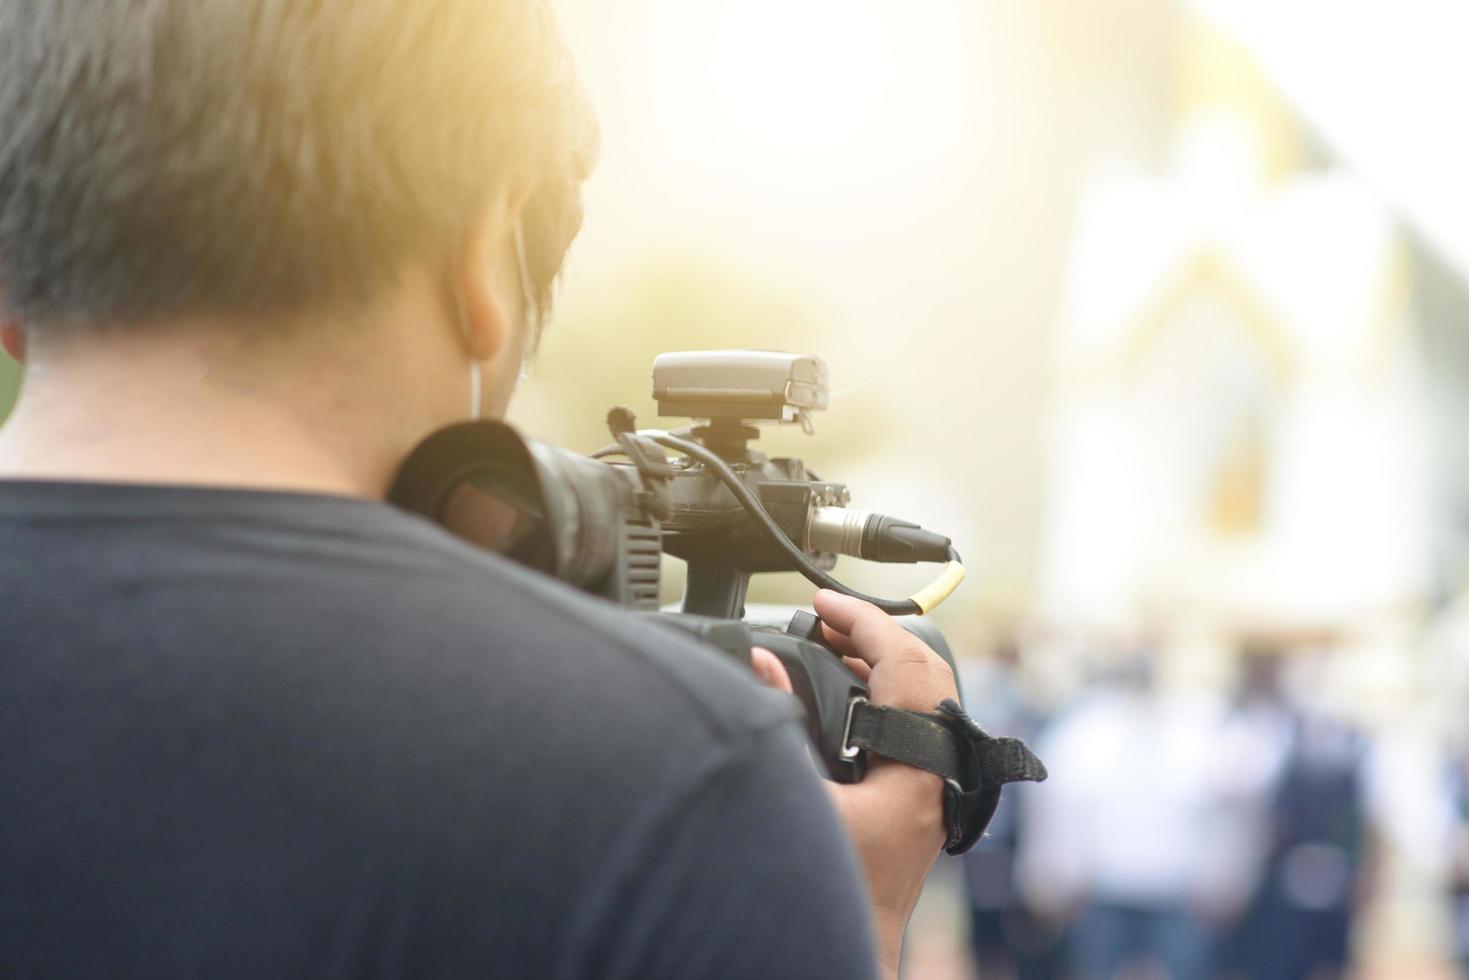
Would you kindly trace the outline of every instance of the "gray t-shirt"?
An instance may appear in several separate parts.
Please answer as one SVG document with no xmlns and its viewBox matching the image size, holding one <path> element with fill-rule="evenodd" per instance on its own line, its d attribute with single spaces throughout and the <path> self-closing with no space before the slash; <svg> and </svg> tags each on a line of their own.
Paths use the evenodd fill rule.
<svg viewBox="0 0 1469 980">
<path fill-rule="evenodd" d="M 460 544 L 430 524 L 374 503 L 327 496 L 175 487 L 0 481 L 0 974 L 9 977 L 353 977 L 676 978 L 871 977 L 874 950 L 858 867 L 804 750 L 790 698 L 760 689 L 743 670 L 689 639 Z"/>
</svg>

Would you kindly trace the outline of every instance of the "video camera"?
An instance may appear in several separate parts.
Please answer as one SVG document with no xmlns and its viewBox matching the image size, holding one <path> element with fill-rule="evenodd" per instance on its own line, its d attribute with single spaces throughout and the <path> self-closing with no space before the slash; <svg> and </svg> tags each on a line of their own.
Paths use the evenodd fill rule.
<svg viewBox="0 0 1469 980">
<path fill-rule="evenodd" d="M 480 421 L 453 425 L 429 437 L 404 461 L 389 496 L 397 506 L 428 516 L 461 536 L 586 591 L 650 614 L 747 661 L 754 644 L 770 649 L 782 660 L 803 705 L 812 745 L 833 780 L 854 783 L 863 777 L 866 753 L 852 744 L 854 706 L 866 703 L 867 689 L 824 641 L 820 621 L 808 611 L 796 611 L 785 625 L 745 622 L 745 602 L 751 574 L 796 570 L 818 586 L 857 596 L 895 615 L 922 615 L 944 600 L 963 579 L 963 567 L 949 539 L 906 521 L 849 507 L 848 488 L 816 477 L 799 458 L 771 458 L 751 448 L 761 422 L 799 424 L 810 434 L 812 413 L 828 406 L 826 364 L 813 355 L 738 350 L 663 353 L 653 363 L 653 393 L 660 415 L 695 419 L 697 424 L 676 431 L 638 430 L 631 410 L 617 407 L 607 414 L 613 443 L 589 457 L 525 438 L 504 423 Z M 880 599 L 857 593 L 829 575 L 839 554 L 884 562 L 941 562 L 945 570 L 932 584 L 907 600 Z M 680 612 L 659 612 L 661 555 L 665 552 L 687 562 L 687 585 Z M 947 647 L 935 630 L 909 627 L 947 658 Z"/>
</svg>

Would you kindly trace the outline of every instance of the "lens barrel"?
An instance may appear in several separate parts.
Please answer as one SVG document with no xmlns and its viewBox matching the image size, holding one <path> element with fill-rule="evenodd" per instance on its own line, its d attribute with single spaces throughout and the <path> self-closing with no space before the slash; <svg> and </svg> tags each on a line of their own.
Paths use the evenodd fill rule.
<svg viewBox="0 0 1469 980">
<path fill-rule="evenodd" d="M 621 554 L 624 515 L 637 504 L 630 476 L 618 468 L 522 436 L 508 425 L 488 420 L 452 425 L 429 436 L 407 458 L 397 473 L 387 499 L 400 508 L 421 514 L 481 546 L 501 552 L 579 588 L 598 593 L 616 571 Z"/>
</svg>

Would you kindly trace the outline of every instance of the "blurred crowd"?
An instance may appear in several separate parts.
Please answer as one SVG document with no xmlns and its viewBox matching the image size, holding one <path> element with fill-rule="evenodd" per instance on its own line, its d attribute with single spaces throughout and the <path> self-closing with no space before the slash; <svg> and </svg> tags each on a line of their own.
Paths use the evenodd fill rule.
<svg viewBox="0 0 1469 980">
<path fill-rule="evenodd" d="M 1025 737 L 1046 761 L 1052 779 L 1010 795 L 983 843 L 964 860 L 970 943 L 979 976 L 1031 980 L 1136 977 L 1325 980 L 1348 973 L 1372 904 L 1383 888 L 1385 855 L 1395 847 L 1428 864 L 1461 973 L 1469 969 L 1469 867 L 1462 842 L 1469 837 L 1469 741 L 1442 738 L 1428 781 L 1399 768 L 1390 737 L 1370 736 L 1325 696 L 1333 655 L 1263 642 L 1241 645 L 1228 684 L 1183 684 L 1168 675 L 1166 659 L 1144 642 L 1111 653 L 1060 698 L 1013 642 L 1005 642 L 988 658 L 960 669 L 967 701 L 991 731 Z"/>
</svg>

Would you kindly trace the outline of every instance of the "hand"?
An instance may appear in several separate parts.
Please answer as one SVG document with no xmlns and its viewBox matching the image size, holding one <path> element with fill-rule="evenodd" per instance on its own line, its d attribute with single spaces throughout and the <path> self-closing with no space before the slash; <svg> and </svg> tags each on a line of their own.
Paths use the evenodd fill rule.
<svg viewBox="0 0 1469 980">
<path fill-rule="evenodd" d="M 935 774 L 872 756 L 863 782 L 849 785 L 827 784 L 831 797 L 862 862 L 867 880 L 882 964 L 888 976 L 897 977 L 903 935 L 928 874 L 945 842 L 941 780 Z M 870 702 L 924 712 L 933 711 L 944 698 L 958 698 L 952 670 L 939 656 L 887 615 L 868 603 L 825 590 L 816 594 L 814 606 L 822 620 L 826 640 L 868 686 Z M 789 691 L 791 683 L 778 659 L 768 651 L 756 650 L 753 657 L 755 672 L 767 685 Z"/>
</svg>

